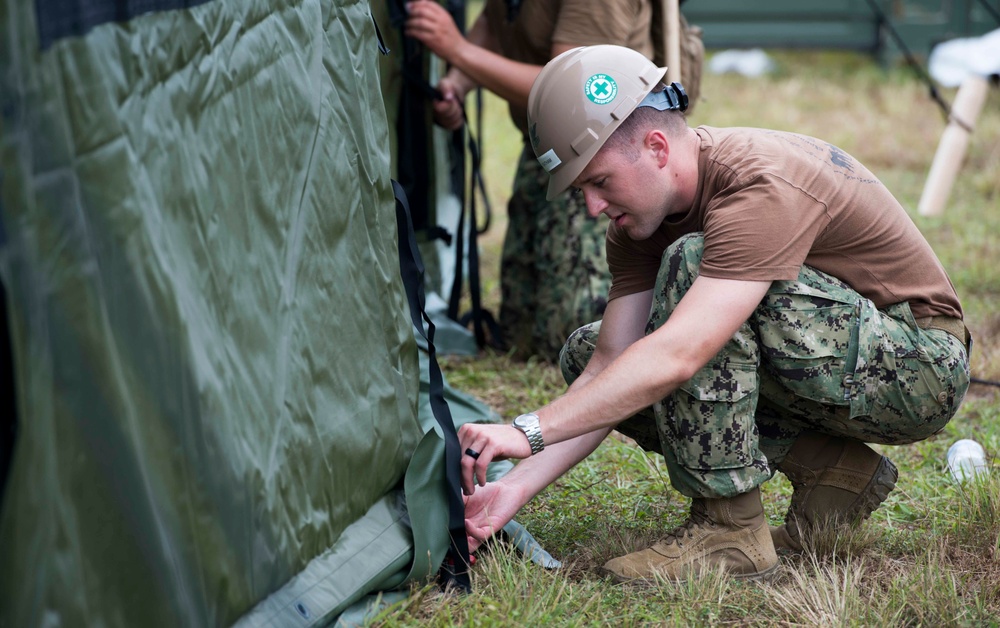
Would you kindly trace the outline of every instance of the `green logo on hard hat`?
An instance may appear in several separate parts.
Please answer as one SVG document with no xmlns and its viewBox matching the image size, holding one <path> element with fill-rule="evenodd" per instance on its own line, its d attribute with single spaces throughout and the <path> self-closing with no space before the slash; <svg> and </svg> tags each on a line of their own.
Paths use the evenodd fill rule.
<svg viewBox="0 0 1000 628">
<path fill-rule="evenodd" d="M 606 74 L 595 74 L 588 79 L 585 86 L 585 91 L 588 98 L 593 102 L 601 105 L 609 103 L 615 99 L 618 89 L 617 85 L 613 78 Z"/>
</svg>

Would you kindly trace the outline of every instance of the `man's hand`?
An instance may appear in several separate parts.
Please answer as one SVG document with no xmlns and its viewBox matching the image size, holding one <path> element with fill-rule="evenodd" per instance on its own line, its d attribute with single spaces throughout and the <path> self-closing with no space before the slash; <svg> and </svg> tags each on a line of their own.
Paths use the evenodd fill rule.
<svg viewBox="0 0 1000 628">
<path fill-rule="evenodd" d="M 502 460 L 510 458 L 521 459 L 531 456 L 531 447 L 524 433 L 509 425 L 466 423 L 459 428 L 458 433 L 462 454 L 462 482 L 463 492 L 467 495 L 473 495 L 477 485 L 485 487 L 487 467 L 493 460 Z M 473 457 L 465 452 L 470 449 L 479 453 L 478 457 Z"/>
<path fill-rule="evenodd" d="M 526 107 L 529 91 L 542 66 L 514 61 L 503 56 L 500 45 L 490 27 L 485 11 L 480 14 L 464 37 L 450 14 L 435 0 L 414 0 L 406 4 L 407 18 L 404 27 L 404 34 L 419 41 L 450 66 L 449 78 L 457 78 L 450 73 L 456 69 L 460 71 L 469 84 L 458 91 L 463 96 L 475 85 L 481 86 L 493 92 L 516 107 Z"/>
<path fill-rule="evenodd" d="M 445 129 L 453 131 L 461 127 L 464 122 L 463 104 L 465 92 L 458 82 L 446 75 L 439 82 L 437 86 L 438 91 L 442 93 L 443 99 L 433 101 L 434 120 L 437 124 Z"/>
<path fill-rule="evenodd" d="M 521 494 L 520 489 L 513 485 L 501 481 L 488 483 L 473 495 L 465 499 L 465 522 L 470 552 L 476 551 L 478 547 L 506 525 L 524 504 L 526 500 Z"/>
<path fill-rule="evenodd" d="M 453 64 L 457 52 L 461 46 L 467 43 L 457 27 L 451 15 L 439 4 L 431 0 L 416 0 L 406 5 L 408 15 L 404 28 L 405 35 L 419 40 L 439 57 Z"/>
</svg>

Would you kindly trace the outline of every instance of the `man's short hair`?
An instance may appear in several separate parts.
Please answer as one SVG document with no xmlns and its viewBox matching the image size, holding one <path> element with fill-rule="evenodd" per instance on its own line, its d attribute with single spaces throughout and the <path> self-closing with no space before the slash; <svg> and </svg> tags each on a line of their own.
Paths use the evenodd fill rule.
<svg viewBox="0 0 1000 628">
<path fill-rule="evenodd" d="M 655 128 L 664 131 L 669 138 L 678 137 L 683 130 L 688 127 L 682 111 L 668 110 L 661 111 L 651 107 L 637 107 L 615 130 L 609 138 L 602 149 L 608 148 L 620 151 L 633 162 L 639 158 L 639 144 L 647 131 Z M 662 90 L 664 86 L 660 85 L 653 91 Z"/>
</svg>

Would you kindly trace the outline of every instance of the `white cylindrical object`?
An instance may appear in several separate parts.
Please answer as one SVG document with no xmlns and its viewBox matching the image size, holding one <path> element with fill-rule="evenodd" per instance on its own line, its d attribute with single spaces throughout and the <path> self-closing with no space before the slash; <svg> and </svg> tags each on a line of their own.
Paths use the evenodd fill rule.
<svg viewBox="0 0 1000 628">
<path fill-rule="evenodd" d="M 961 482 L 972 479 L 976 476 L 987 472 L 988 468 L 984 448 L 977 442 L 970 439 L 962 439 L 955 442 L 949 449 L 947 453 L 948 470 L 956 481 Z"/>
<path fill-rule="evenodd" d="M 934 216 L 942 213 L 966 152 L 970 135 L 985 102 L 989 87 L 988 81 L 982 76 L 970 75 L 963 82 L 957 93 L 956 98 L 952 106 L 950 120 L 943 133 L 936 153 L 932 162 L 918 206 L 918 213 L 925 216 Z"/>
<path fill-rule="evenodd" d="M 680 31 L 680 17 L 679 0 L 666 0 L 664 14 L 664 33 L 666 37 L 666 44 L 667 82 L 681 82 L 681 52 L 680 39 L 682 35 Z"/>
</svg>

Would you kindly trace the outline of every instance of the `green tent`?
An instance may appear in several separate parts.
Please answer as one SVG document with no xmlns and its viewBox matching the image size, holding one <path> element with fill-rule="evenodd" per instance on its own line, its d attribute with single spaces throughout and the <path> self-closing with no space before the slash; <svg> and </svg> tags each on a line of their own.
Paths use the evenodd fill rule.
<svg viewBox="0 0 1000 628">
<path fill-rule="evenodd" d="M 379 40 L 369 3 L 355 0 L 172 0 L 0 0 L 0 267 L 11 346 L 17 416 L 0 419 L 0 435 L 17 428 L 0 502 L 0 626 L 125 626 L 326 625 L 371 593 L 435 577 L 449 547 L 448 516 L 456 488 L 446 480 L 445 444 L 449 429 L 430 410 L 431 356 L 419 350 L 400 273 L 388 127 L 379 74 Z M 496 419 L 485 407 L 444 385 L 454 422 Z"/>
</svg>

